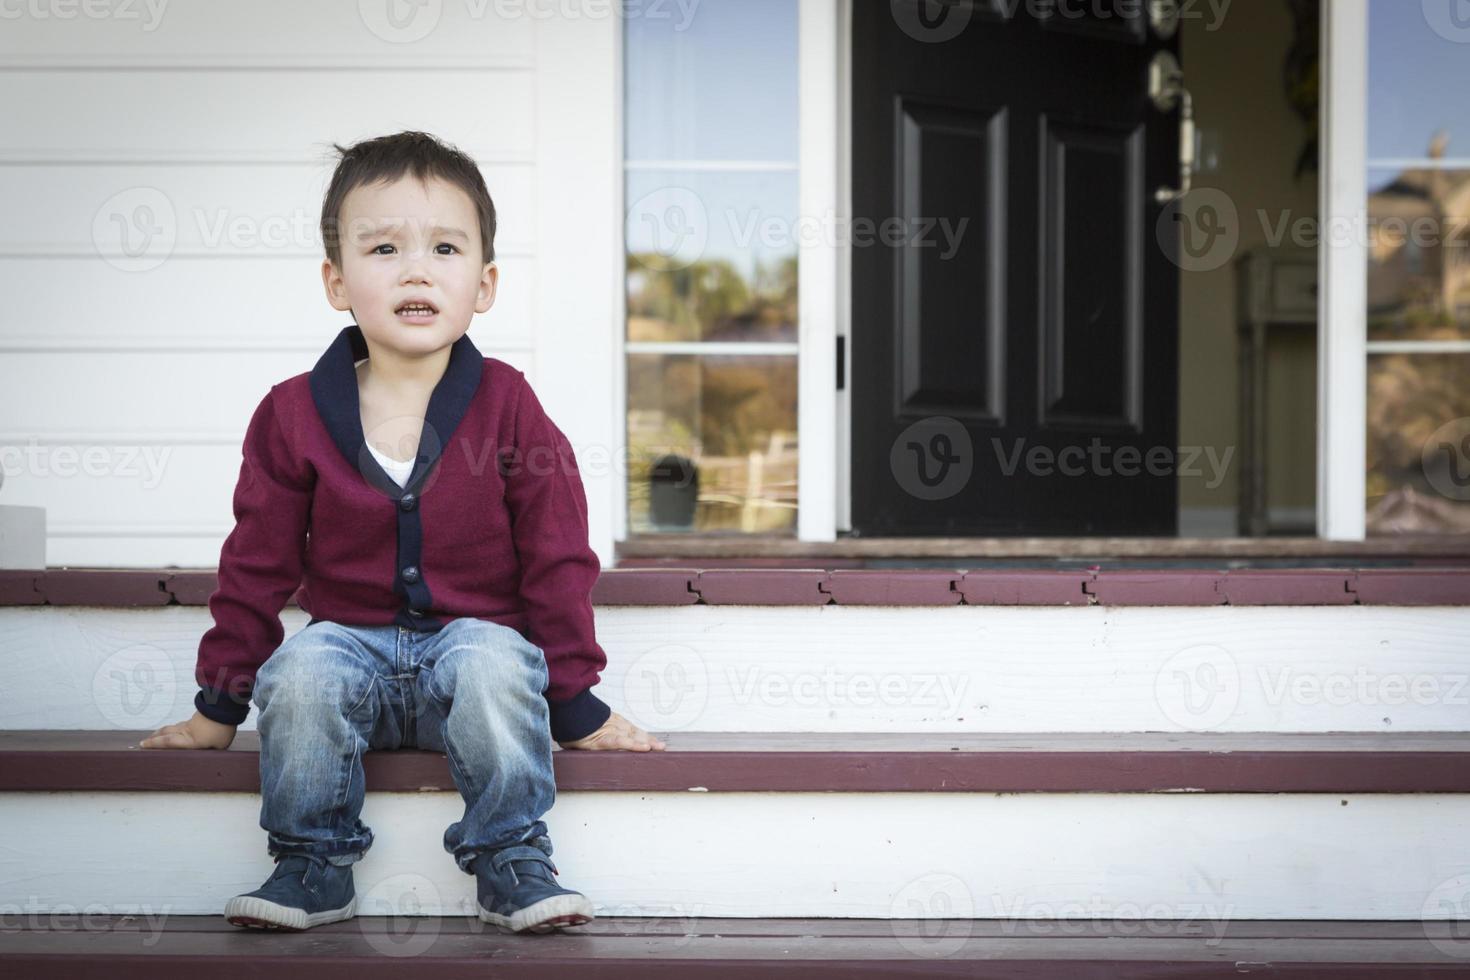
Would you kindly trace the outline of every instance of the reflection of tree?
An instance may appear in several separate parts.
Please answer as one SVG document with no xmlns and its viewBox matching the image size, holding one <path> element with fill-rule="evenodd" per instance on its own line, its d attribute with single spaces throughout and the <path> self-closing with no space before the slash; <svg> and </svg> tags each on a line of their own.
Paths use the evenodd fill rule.
<svg viewBox="0 0 1470 980">
<path fill-rule="evenodd" d="M 797 305 L 796 256 L 787 256 L 769 266 L 757 261 L 750 281 L 727 259 L 701 260 L 679 269 L 667 269 L 667 260 L 657 253 L 629 253 L 627 264 L 629 341 L 743 341 L 747 340 L 794 341 Z"/>
<path fill-rule="evenodd" d="M 739 456 L 762 447 L 772 432 L 795 429 L 795 379 L 792 371 L 794 358 L 762 358 L 763 363 L 746 360 L 705 373 L 701 425 L 704 452 L 714 455 Z"/>
<path fill-rule="evenodd" d="M 1425 498 L 1442 511 L 1448 503 L 1430 484 L 1423 469 L 1423 451 L 1431 436 L 1448 420 L 1470 416 L 1470 357 L 1431 353 L 1374 355 L 1369 360 L 1368 390 L 1367 491 L 1369 503 L 1386 513 L 1402 510 L 1393 506 L 1401 496 Z M 1431 519 L 1431 523 L 1448 529 L 1442 519 Z M 1391 529 L 1376 527 L 1370 516 L 1370 531 Z"/>
<path fill-rule="evenodd" d="M 796 356 L 669 355 L 636 353 L 629 356 L 628 390 L 629 394 L 630 506 L 635 528 L 647 511 L 647 479 L 650 462 L 669 451 L 693 458 L 700 471 L 700 491 L 696 514 L 696 530 L 739 528 L 751 496 L 789 498 L 795 502 Z M 789 510 L 762 510 L 758 530 L 790 530 L 795 511 Z"/>
</svg>

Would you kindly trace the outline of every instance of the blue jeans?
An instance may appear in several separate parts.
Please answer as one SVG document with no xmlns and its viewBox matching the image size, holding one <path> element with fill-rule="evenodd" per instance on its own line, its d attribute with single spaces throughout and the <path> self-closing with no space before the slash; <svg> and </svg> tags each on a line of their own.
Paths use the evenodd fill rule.
<svg viewBox="0 0 1470 980">
<path fill-rule="evenodd" d="M 550 680 L 543 650 L 512 628 L 466 616 L 449 622 L 438 632 L 415 631 L 395 625 L 362 627 L 317 620 L 283 642 L 259 669 L 252 699 L 259 709 L 261 820 L 271 856 L 309 852 L 342 866 L 360 860 L 373 841 L 372 831 L 358 819 L 365 794 L 363 751 L 412 747 L 446 753 L 452 778 L 466 804 L 465 817 L 446 828 L 443 845 L 466 874 L 478 854 L 546 836 L 548 827 L 540 818 L 555 802 L 548 705 L 542 696 Z"/>
</svg>

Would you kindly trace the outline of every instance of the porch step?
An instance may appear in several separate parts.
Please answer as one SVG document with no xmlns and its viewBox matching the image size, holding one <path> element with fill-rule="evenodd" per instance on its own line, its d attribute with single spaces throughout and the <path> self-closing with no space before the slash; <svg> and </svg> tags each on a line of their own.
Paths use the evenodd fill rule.
<svg viewBox="0 0 1470 980">
<path fill-rule="evenodd" d="M 642 753 L 553 750 L 558 789 L 562 792 L 1089 793 L 1470 793 L 1470 733 L 1338 734 L 1092 734 L 676 733 L 665 736 L 666 751 Z M 137 743 L 149 732 L 0 731 L 0 792 L 65 791 L 259 793 L 259 735 L 241 730 L 226 751 L 143 750 Z M 444 753 L 409 749 L 368 752 L 363 757 L 368 792 L 456 792 Z"/>
<path fill-rule="evenodd" d="M 997 733 L 1101 732 L 1449 732 L 1470 730 L 1470 604 L 1419 606 L 1383 605 L 912 605 L 913 594 L 888 595 L 890 604 L 759 605 L 750 581 L 712 585 L 701 577 L 706 594 L 744 598 L 745 604 L 607 605 L 596 608 L 598 637 L 609 658 L 596 692 L 617 711 L 652 732 L 862 732 Z M 212 622 L 205 605 L 122 607 L 47 605 L 0 606 L 0 661 L 8 666 L 0 699 L 0 730 L 150 730 L 192 715 L 197 646 Z M 288 636 L 307 625 L 306 613 L 292 608 L 281 618 Z M 1197 585 L 1169 583 L 1179 599 Z M 252 711 L 241 728 L 253 731 L 259 712 Z M 851 585 L 827 585 L 850 600 Z"/>
<path fill-rule="evenodd" d="M 1177 574 L 1158 570 L 908 571 L 658 569 L 603 577 L 596 596 L 599 639 L 610 656 L 597 693 L 670 746 L 666 753 L 556 753 L 558 800 L 546 816 L 566 883 L 586 893 L 604 919 L 787 919 L 996 922 L 1325 920 L 1447 922 L 1462 915 L 1470 895 L 1469 572 L 1443 569 L 1256 570 Z M 207 628 L 212 574 L 139 571 L 121 574 L 50 571 L 0 581 L 0 825 L 26 848 L 0 847 L 0 908 L 208 917 L 268 876 L 253 712 L 226 753 L 138 750 L 142 735 L 193 712 L 195 649 Z M 457 916 L 472 910 L 473 883 L 442 850 L 442 830 L 464 815 L 443 755 L 413 751 L 368 753 L 365 819 L 377 838 L 356 872 L 362 915 Z M 1035 956 L 1044 965 L 1083 947 L 1064 944 Z M 307 623 L 295 608 L 282 617 L 288 635 Z M 709 958 L 746 956 L 719 945 Z"/>
<path fill-rule="evenodd" d="M 547 816 L 564 882 L 591 897 L 600 916 L 663 917 L 966 919 L 1135 919 L 1234 921 L 1248 919 L 1440 920 L 1458 917 L 1470 886 L 1470 737 L 1462 735 L 1131 736 L 733 735 L 669 734 L 667 751 L 656 753 L 555 752 L 559 795 Z M 242 731 L 229 751 L 139 750 L 139 732 L 29 732 L 0 734 L 0 826 L 27 847 L 0 849 L 0 904 L 7 908 L 168 915 L 217 915 L 228 897 L 257 887 L 271 871 L 259 815 L 256 735 Z M 442 830 L 464 814 L 443 754 L 402 749 L 365 754 L 368 794 L 362 815 L 376 839 L 356 872 L 362 914 L 454 915 L 472 912 L 473 884 L 442 850 Z"/>
<path fill-rule="evenodd" d="M 208 976 L 269 976 L 277 980 L 395 980 L 406 975 L 444 980 L 592 975 L 604 980 L 657 978 L 862 977 L 960 977 L 1002 980 L 1150 978 L 1377 978 L 1462 977 L 1470 974 L 1465 943 L 1446 922 L 1228 922 L 1095 922 L 934 920 L 922 923 L 879 920 L 733 919 L 652 920 L 605 917 L 563 935 L 509 936 L 464 916 L 409 919 L 362 917 L 296 934 L 241 931 L 216 916 L 172 916 L 159 922 L 133 916 L 100 916 L 28 927 L 0 934 L 0 970 L 13 977 L 80 978 L 104 975 L 115 980 L 193 980 Z"/>
</svg>

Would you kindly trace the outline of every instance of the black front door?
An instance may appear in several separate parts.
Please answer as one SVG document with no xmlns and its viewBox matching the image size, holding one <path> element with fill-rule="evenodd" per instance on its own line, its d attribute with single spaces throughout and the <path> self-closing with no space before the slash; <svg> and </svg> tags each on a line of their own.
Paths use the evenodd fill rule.
<svg viewBox="0 0 1470 980">
<path fill-rule="evenodd" d="M 1178 38 L 1163 40 L 1148 22 L 1147 4 L 1120 0 L 952 0 L 857 0 L 852 5 L 852 528 L 860 535 L 1139 535 L 1176 533 L 1176 482 L 1178 267 L 1157 228 L 1165 207 L 1154 191 L 1178 183 L 1179 110 L 1162 112 L 1148 96 L 1149 62 L 1163 48 L 1177 54 Z"/>
</svg>

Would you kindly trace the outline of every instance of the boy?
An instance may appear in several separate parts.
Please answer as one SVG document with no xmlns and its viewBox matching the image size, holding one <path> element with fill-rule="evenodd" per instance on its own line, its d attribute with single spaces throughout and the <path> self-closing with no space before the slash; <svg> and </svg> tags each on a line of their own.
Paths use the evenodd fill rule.
<svg viewBox="0 0 1470 980">
<path fill-rule="evenodd" d="M 595 639 L 589 594 L 600 567 L 588 544 L 586 500 L 571 447 L 516 368 L 480 354 L 465 334 L 473 313 L 490 309 L 497 288 L 494 206 L 474 160 L 425 133 L 404 132 L 344 147 L 322 207 L 323 281 L 330 304 L 354 316 L 310 371 L 273 386 L 249 421 L 233 506 L 237 524 L 221 550 L 218 587 L 208 601 L 215 624 L 200 641 L 194 716 L 143 739 L 144 748 L 228 748 L 253 699 L 259 710 L 262 822 L 277 869 L 260 889 L 229 900 L 224 915 L 236 925 L 300 930 L 355 915 L 352 869 L 374 838 L 358 818 L 364 795 L 362 751 L 410 746 L 444 752 L 467 811 L 444 832 L 444 847 L 477 883 L 478 917 L 510 931 L 549 932 L 594 918 L 589 899 L 557 884 L 544 814 L 555 800 L 551 740 L 568 749 L 663 750 L 665 745 L 620 716 L 591 692 L 607 659 Z M 284 642 L 279 613 L 299 585 L 311 623 Z"/>
</svg>

